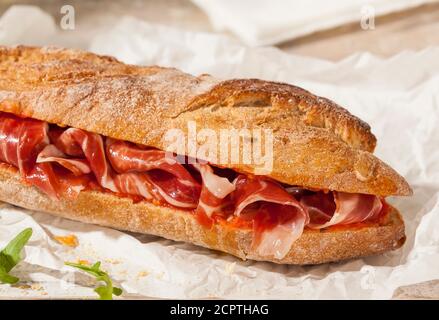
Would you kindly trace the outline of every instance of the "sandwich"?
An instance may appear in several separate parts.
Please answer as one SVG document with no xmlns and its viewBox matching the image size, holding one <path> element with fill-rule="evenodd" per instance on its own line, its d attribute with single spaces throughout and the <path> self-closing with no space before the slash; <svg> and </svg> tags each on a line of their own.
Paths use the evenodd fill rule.
<svg viewBox="0 0 439 320">
<path fill-rule="evenodd" d="M 412 194 L 410 186 L 396 171 L 373 155 L 376 139 L 368 125 L 335 103 L 293 85 L 252 79 L 219 80 L 207 74 L 193 76 L 172 68 L 127 65 L 113 58 L 76 50 L 44 47 L 0 47 L 0 200 L 17 206 L 83 222 L 185 242 L 224 252 L 240 258 L 284 264 L 317 264 L 377 254 L 399 248 L 405 241 L 404 224 L 400 213 L 385 200 L 390 196 L 408 196 Z"/>
</svg>

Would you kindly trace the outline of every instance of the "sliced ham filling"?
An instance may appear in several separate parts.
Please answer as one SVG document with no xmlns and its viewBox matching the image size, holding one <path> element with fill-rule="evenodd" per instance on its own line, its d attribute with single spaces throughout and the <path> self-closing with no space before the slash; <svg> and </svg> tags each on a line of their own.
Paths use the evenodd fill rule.
<svg viewBox="0 0 439 320">
<path fill-rule="evenodd" d="M 236 191 L 234 195 L 235 208 L 234 215 L 253 220 L 253 228 L 255 236 L 252 245 L 256 252 L 262 256 L 266 256 L 272 254 L 279 259 L 283 258 L 288 252 L 293 242 L 300 237 L 305 226 L 310 221 L 305 207 L 276 182 L 262 179 L 255 179 L 240 174 L 235 180 Z"/>
<path fill-rule="evenodd" d="M 272 256 L 281 259 L 287 255 L 295 241 L 299 239 L 305 228 L 318 229 L 377 220 L 384 214 L 385 204 L 384 200 L 372 195 L 337 192 L 312 191 L 293 186 L 286 187 L 266 177 L 224 172 L 205 163 L 183 165 L 167 157 L 163 151 L 105 137 L 76 128 L 61 128 L 44 122 L 0 112 L 0 161 L 16 167 L 25 182 L 36 187 L 55 200 L 64 197 L 74 198 L 84 189 L 98 188 L 124 196 L 130 196 L 156 203 L 191 211 L 205 228 L 211 228 L 219 221 L 226 222 L 238 219 L 244 225 L 253 229 L 253 251 L 262 256 Z"/>
</svg>

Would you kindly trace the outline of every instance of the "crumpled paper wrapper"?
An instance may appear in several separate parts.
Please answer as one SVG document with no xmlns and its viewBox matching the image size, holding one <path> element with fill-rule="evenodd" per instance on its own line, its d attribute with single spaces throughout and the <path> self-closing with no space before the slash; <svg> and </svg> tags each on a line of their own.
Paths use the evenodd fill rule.
<svg viewBox="0 0 439 320">
<path fill-rule="evenodd" d="M 407 243 L 402 249 L 377 256 L 338 263 L 301 267 L 239 260 L 230 256 L 183 243 L 175 242 L 151 236 L 130 234 L 97 226 L 84 224 L 6 205 L 0 206 L 0 247 L 4 246 L 13 236 L 26 227 L 33 227 L 34 233 L 25 250 L 25 259 L 13 272 L 22 280 L 17 286 L 0 285 L 0 297 L 51 298 L 95 297 L 93 279 L 64 265 L 64 261 L 102 261 L 103 269 L 107 270 L 117 285 L 123 288 L 125 298 L 188 298 L 319 299 L 390 299 L 398 287 L 439 278 L 439 125 L 439 48 L 430 48 L 420 52 L 403 52 L 387 60 L 383 60 L 366 53 L 355 55 L 337 63 L 290 55 L 273 48 L 248 48 L 226 37 L 202 33 L 191 33 L 149 24 L 129 18 L 123 18 L 110 29 L 90 40 L 89 49 L 97 53 L 113 55 L 128 63 L 153 64 L 176 67 L 194 74 L 207 72 L 219 77 L 253 77 L 292 83 L 332 99 L 369 123 L 378 139 L 377 156 L 391 165 L 406 178 L 414 189 L 414 196 L 409 198 L 391 198 L 390 202 L 401 210 L 406 222 Z M 79 243 L 78 247 L 68 247 L 57 242 L 53 237 L 75 235 Z M 15 43 L 39 41 L 38 38 L 29 39 L 24 31 L 15 38 Z M 0 24 L 3 31 L 17 27 L 16 20 L 4 25 L 2 17 Z M 62 37 L 54 35 L 55 43 L 62 44 Z M 32 18 L 26 13 L 19 21 Z M 72 43 L 72 33 L 68 41 Z"/>
<path fill-rule="evenodd" d="M 313 0 L 311 6 L 309 0 L 296 0 L 292 1 L 278 0 L 239 0 L 191 0 L 206 13 L 215 29 L 222 31 L 226 30 L 231 32 L 248 45 L 255 46 L 276 44 L 300 37 L 319 31 L 332 28 L 346 24 L 364 21 L 370 18 L 404 10 L 438 0 L 339 0 L 335 1 L 319 0 Z"/>
<path fill-rule="evenodd" d="M 246 44 L 251 46 L 272 45 L 304 36 L 318 31 L 325 30 L 350 23 L 354 23 L 360 20 L 405 10 L 428 3 L 437 2 L 437 0 L 339 0 L 335 1 L 319 0 L 313 0 L 311 5 L 307 0 L 286 1 L 282 0 L 243 0 L 239 1 L 231 0 L 191 0 L 206 13 L 215 29 L 221 31 L 230 31 Z"/>
</svg>

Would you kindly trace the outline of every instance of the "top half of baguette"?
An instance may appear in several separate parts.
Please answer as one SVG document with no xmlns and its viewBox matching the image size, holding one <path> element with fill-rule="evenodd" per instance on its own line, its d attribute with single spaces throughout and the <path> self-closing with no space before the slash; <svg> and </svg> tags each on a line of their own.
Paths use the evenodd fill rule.
<svg viewBox="0 0 439 320">
<path fill-rule="evenodd" d="M 163 137 L 167 130 L 176 128 L 187 131 L 187 121 L 196 121 L 197 125 L 217 131 L 230 128 L 267 128 L 272 130 L 274 137 L 273 146 L 274 160 L 273 169 L 269 176 L 284 183 L 311 188 L 380 195 L 410 195 L 412 191 L 406 181 L 394 170 L 372 154 L 376 141 L 367 124 L 330 100 L 316 96 L 303 89 L 287 84 L 251 79 L 240 79 L 221 81 L 208 75 L 193 76 L 171 68 L 134 66 L 124 64 L 113 58 L 80 51 L 55 48 L 0 47 L 0 111 L 9 112 L 42 120 L 62 126 L 71 126 L 115 138 L 162 149 L 166 147 Z M 241 172 L 254 173 L 254 165 L 234 164 L 229 166 Z"/>
</svg>

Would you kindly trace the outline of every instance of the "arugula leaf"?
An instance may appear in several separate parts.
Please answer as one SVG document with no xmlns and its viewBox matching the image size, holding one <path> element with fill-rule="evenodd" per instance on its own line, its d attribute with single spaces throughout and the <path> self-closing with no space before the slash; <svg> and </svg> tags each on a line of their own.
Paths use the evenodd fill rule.
<svg viewBox="0 0 439 320">
<path fill-rule="evenodd" d="M 97 281 L 101 281 L 105 283 L 105 285 L 101 285 L 93 290 L 100 296 L 100 300 L 112 300 L 112 295 L 120 296 L 122 293 L 122 289 L 113 286 L 112 282 L 108 274 L 100 269 L 101 262 L 97 262 L 91 266 L 87 265 L 79 264 L 77 263 L 65 262 L 66 265 L 79 269 L 86 272 L 91 275 L 95 276 Z"/>
<path fill-rule="evenodd" d="M 7 246 L 0 252 L 0 282 L 3 283 L 14 284 L 20 280 L 16 277 L 9 275 L 9 273 L 21 260 L 21 252 L 24 247 L 32 235 L 32 228 L 26 228 L 21 232 L 13 239 L 9 242 Z"/>
<path fill-rule="evenodd" d="M 19 280 L 19 278 L 10 275 L 3 269 L 5 268 L 0 267 L 0 283 L 7 284 L 14 284 L 18 282 Z"/>
</svg>

